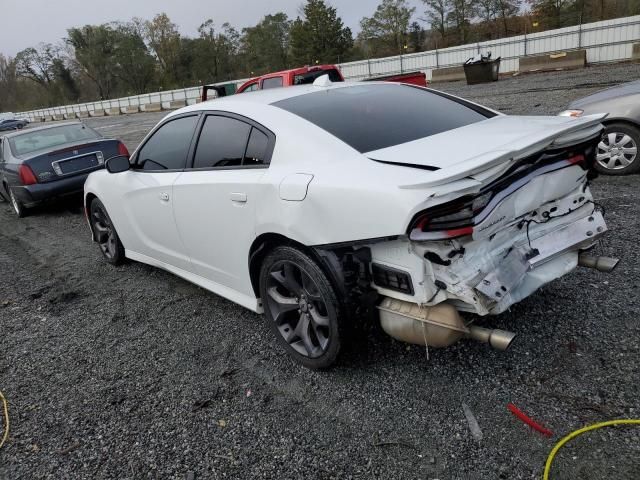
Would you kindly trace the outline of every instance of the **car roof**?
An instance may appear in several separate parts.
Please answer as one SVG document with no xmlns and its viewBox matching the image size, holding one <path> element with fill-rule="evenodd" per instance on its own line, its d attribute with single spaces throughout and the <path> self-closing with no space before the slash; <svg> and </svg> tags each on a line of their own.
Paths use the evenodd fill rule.
<svg viewBox="0 0 640 480">
<path fill-rule="evenodd" d="M 71 122 L 65 122 L 55 123 L 47 125 L 29 128 L 18 131 L 6 133 L 1 135 L 2 136 L 8 138 L 28 133 L 45 130 L 62 126 L 77 125 L 82 125 L 83 123 L 79 121 L 73 121 Z"/>
</svg>

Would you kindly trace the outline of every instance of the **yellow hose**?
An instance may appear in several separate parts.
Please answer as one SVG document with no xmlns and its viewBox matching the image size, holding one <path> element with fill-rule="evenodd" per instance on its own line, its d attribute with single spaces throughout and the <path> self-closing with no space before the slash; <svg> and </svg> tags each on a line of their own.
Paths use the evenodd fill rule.
<svg viewBox="0 0 640 480">
<path fill-rule="evenodd" d="M 604 427 L 619 425 L 640 425 L 640 419 L 620 419 L 616 420 L 612 420 L 598 423 L 581 428 L 572 432 L 560 440 L 551 451 L 546 462 L 543 476 L 543 480 L 548 480 L 553 460 L 559 450 L 563 446 L 569 441 L 583 433 Z"/>
<path fill-rule="evenodd" d="M 9 423 L 8 404 L 4 396 L 0 390 L 0 401 L 1 399 L 3 404 L 4 418 L 4 429 L 5 431 L 1 441 L 0 442 L 0 448 L 2 448 L 8 437 L 9 433 Z"/>
</svg>

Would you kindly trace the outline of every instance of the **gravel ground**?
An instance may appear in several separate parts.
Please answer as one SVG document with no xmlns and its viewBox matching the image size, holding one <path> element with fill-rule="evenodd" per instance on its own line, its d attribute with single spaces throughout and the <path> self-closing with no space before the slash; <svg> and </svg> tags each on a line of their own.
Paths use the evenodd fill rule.
<svg viewBox="0 0 640 480">
<path fill-rule="evenodd" d="M 584 425 L 608 419 L 640 417 L 639 324 L 640 255 L 636 249 L 640 226 L 640 177 L 600 177 L 592 187 L 597 198 L 606 208 L 611 233 L 599 251 L 623 258 L 620 267 L 610 276 L 579 268 L 491 321 L 493 326 L 519 332 L 519 339 L 509 352 L 498 352 L 469 341 L 425 355 L 424 349 L 395 342 L 375 328 L 364 329 L 342 365 L 324 374 L 297 367 L 281 352 L 261 317 L 165 272 L 135 262 L 116 268 L 106 264 L 90 240 L 78 199 L 46 206 L 19 222 L 5 203 L 0 206 L 0 387 L 9 401 L 12 428 L 9 441 L 0 451 L 0 479 L 43 478 L 313 478 L 540 479 L 547 454 L 560 437 Z M 557 113 L 571 100 L 607 85 L 639 77 L 640 66 L 630 64 L 516 77 L 488 85 L 443 84 L 439 87 L 509 113 Z M 552 479 L 637 479 L 640 468 L 640 428 L 628 427 L 597 431 L 578 438 L 557 454 Z M 162 114 L 140 114 L 126 117 L 91 119 L 87 122 L 109 135 L 121 136 L 132 149 Z M 505 407 L 511 401 L 555 432 L 552 438 L 543 437 L 516 420 Z M 484 435 L 480 441 L 471 435 L 461 404 L 470 406 Z"/>
</svg>

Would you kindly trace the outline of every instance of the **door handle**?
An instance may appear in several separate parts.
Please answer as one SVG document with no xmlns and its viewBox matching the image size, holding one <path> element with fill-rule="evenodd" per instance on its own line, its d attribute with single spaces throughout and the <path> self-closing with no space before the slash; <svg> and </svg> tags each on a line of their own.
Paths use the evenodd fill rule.
<svg viewBox="0 0 640 480">
<path fill-rule="evenodd" d="M 247 201 L 247 196 L 245 193 L 237 192 L 232 192 L 230 195 L 230 199 L 234 202 L 242 203 L 246 203 Z"/>
<path fill-rule="evenodd" d="M 170 197 L 169 198 L 169 194 L 165 192 L 164 192 L 160 194 L 160 200 L 166 202 L 168 202 Z"/>
</svg>

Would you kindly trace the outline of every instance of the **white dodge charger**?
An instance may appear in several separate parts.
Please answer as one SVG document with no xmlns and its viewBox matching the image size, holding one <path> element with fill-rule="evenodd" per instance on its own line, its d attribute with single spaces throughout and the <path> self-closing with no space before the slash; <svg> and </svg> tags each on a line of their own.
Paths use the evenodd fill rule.
<svg viewBox="0 0 640 480">
<path fill-rule="evenodd" d="M 497 314 L 579 265 L 611 271 L 617 260 L 585 254 L 608 229 L 588 187 L 603 115 L 579 118 L 507 116 L 448 94 L 408 85 L 384 83 L 331 84 L 324 76 L 311 85 L 247 93 L 193 105 L 169 114 L 150 132 L 131 156 L 109 158 L 106 170 L 92 173 L 85 184 L 85 204 L 92 234 L 107 261 L 116 264 L 127 258 L 160 267 L 258 313 L 263 311 L 277 339 L 293 358 L 310 368 L 325 368 L 334 362 L 345 342 L 345 333 L 355 316 L 374 311 L 388 334 L 403 341 L 435 347 L 445 346 L 467 336 L 505 350 L 515 334 L 481 327 L 460 316 L 460 310 L 480 315 Z"/>
</svg>

